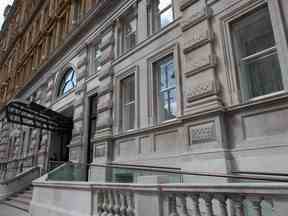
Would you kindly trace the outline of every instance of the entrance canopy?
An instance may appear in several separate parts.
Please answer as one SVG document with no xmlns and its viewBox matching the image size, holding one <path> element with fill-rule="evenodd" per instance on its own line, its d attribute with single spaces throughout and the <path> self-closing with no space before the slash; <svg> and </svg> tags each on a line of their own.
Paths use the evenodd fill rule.
<svg viewBox="0 0 288 216">
<path fill-rule="evenodd" d="M 12 123 L 29 126 L 30 127 L 42 129 L 52 131 L 64 132 L 72 129 L 73 125 L 73 119 L 65 116 L 59 113 L 45 107 L 34 102 L 30 102 L 21 100 L 12 100 L 6 107 L 6 115 L 7 121 Z"/>
</svg>

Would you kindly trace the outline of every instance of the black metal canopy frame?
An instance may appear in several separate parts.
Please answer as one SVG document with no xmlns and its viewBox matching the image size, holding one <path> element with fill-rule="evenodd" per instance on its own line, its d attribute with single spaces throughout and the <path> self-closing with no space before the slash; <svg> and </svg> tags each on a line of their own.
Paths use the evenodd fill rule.
<svg viewBox="0 0 288 216">
<path fill-rule="evenodd" d="M 34 102 L 30 102 L 22 100 L 14 100 L 9 102 L 6 108 L 6 115 L 7 121 L 13 123 L 28 126 L 33 128 L 37 128 L 55 132 L 65 132 L 73 128 L 73 119 L 65 116 L 59 113 Z"/>
</svg>

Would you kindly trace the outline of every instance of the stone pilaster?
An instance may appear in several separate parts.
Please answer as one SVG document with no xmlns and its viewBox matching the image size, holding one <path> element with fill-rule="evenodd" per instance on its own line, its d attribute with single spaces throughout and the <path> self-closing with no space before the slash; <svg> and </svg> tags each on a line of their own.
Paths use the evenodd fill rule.
<svg viewBox="0 0 288 216">
<path fill-rule="evenodd" d="M 218 81 L 216 73 L 217 65 L 217 57 L 214 51 L 214 44 L 217 38 L 216 37 L 211 24 L 211 19 L 213 16 L 213 12 L 211 8 L 205 5 L 204 1 L 193 1 L 185 0 L 180 3 L 180 9 L 183 14 L 183 20 L 181 26 L 183 39 L 181 45 L 182 49 L 183 71 L 184 105 L 184 115 L 193 115 L 213 110 L 218 110 L 223 108 L 222 101 L 220 97 L 221 87 Z"/>
<path fill-rule="evenodd" d="M 112 26 L 105 30 L 102 34 L 100 45 L 101 50 L 103 54 L 101 59 L 101 63 L 102 67 L 99 74 L 100 85 L 98 89 L 97 116 L 96 131 L 95 135 L 92 140 L 93 146 L 93 163 L 101 163 L 111 161 L 112 153 L 112 127 L 113 119 L 112 115 L 113 93 L 112 89 L 113 83 L 113 74 L 112 61 L 114 58 L 114 34 Z M 108 170 L 99 168 L 97 171 L 93 169 L 90 173 L 90 178 L 93 179 L 93 173 L 102 173 L 103 178 L 108 175 Z M 100 180 L 99 178 L 96 180 Z"/>
<path fill-rule="evenodd" d="M 70 150 L 69 159 L 74 162 L 83 162 L 83 158 L 81 154 L 83 152 L 85 140 L 84 139 L 84 131 L 85 123 L 84 125 L 85 111 L 85 107 L 86 87 L 85 78 L 87 73 L 88 67 L 88 55 L 87 50 L 85 47 L 80 53 L 78 57 L 77 58 L 77 64 L 76 62 L 77 70 L 77 86 L 75 92 L 74 107 L 74 111 L 73 120 L 74 124 L 72 134 L 72 140 L 70 146 L 69 145 Z"/>
</svg>

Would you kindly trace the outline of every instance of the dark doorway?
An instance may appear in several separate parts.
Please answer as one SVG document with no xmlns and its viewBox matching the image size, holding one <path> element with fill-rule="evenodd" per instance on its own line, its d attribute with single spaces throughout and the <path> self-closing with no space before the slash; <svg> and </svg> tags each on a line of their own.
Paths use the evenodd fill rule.
<svg viewBox="0 0 288 216">
<path fill-rule="evenodd" d="M 70 128 L 72 129 L 65 131 L 57 131 L 52 134 L 52 138 L 49 150 L 49 156 L 48 171 L 53 169 L 64 163 L 69 161 L 69 149 L 68 145 L 70 144 L 72 137 L 72 131 L 73 127 Z M 70 118 L 73 118 L 73 112 L 74 112 L 73 108 L 69 108 L 60 113 L 63 115 Z"/>
</svg>

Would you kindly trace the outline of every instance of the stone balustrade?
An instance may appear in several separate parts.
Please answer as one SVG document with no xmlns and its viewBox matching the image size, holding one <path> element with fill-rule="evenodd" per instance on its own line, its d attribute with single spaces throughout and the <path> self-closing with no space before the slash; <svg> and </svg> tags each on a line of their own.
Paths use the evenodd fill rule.
<svg viewBox="0 0 288 216">
<path fill-rule="evenodd" d="M 106 189 L 108 190 L 98 190 L 96 191 L 98 199 L 97 202 L 97 212 L 99 216 L 118 216 L 122 215 L 133 216 L 135 215 L 135 203 L 134 199 L 135 197 L 133 192 L 132 191 L 128 191 L 114 190 Z"/>
<path fill-rule="evenodd" d="M 288 183 L 240 183 L 204 184 L 127 184 L 84 182 L 75 182 L 37 181 L 33 183 L 34 189 L 33 200 L 31 206 L 31 211 L 32 215 L 37 215 L 40 211 L 42 215 L 55 215 L 61 212 L 61 216 L 76 215 L 113 216 L 201 216 L 286 216 L 288 211 Z"/>
</svg>

